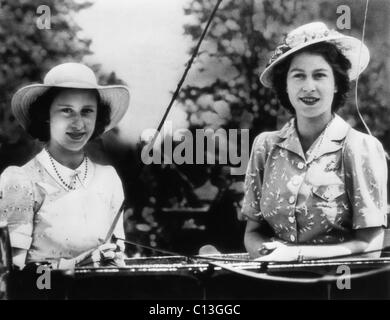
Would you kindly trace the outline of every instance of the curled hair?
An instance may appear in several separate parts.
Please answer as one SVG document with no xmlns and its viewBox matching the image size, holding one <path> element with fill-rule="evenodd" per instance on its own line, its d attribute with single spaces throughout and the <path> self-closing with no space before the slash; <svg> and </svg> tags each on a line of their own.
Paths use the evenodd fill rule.
<svg viewBox="0 0 390 320">
<path fill-rule="evenodd" d="M 332 69 L 334 74 L 337 91 L 334 95 L 331 109 L 333 113 L 340 109 L 339 108 L 343 106 L 347 98 L 347 95 L 350 88 L 350 82 L 348 74 L 348 71 L 351 67 L 351 63 L 334 44 L 327 42 L 320 42 L 322 43 L 317 43 L 304 48 L 296 52 L 288 57 L 283 61 L 275 66 L 272 75 L 272 86 L 282 106 L 291 113 L 295 115 L 295 110 L 290 101 L 287 91 L 287 74 L 292 60 L 294 56 L 300 53 L 305 52 L 312 54 L 316 54 L 320 55 L 328 62 Z"/>
<path fill-rule="evenodd" d="M 36 99 L 31 105 L 29 109 L 29 124 L 27 128 L 28 133 L 33 137 L 39 139 L 40 141 L 47 142 L 50 140 L 50 108 L 55 98 L 61 91 L 66 89 L 58 87 L 52 87 Z M 93 89 L 84 89 L 87 90 L 91 90 L 95 93 L 97 100 L 97 113 L 95 127 L 91 139 L 95 138 L 102 134 L 110 122 L 111 108 L 107 103 L 103 102 L 97 90 Z"/>
</svg>

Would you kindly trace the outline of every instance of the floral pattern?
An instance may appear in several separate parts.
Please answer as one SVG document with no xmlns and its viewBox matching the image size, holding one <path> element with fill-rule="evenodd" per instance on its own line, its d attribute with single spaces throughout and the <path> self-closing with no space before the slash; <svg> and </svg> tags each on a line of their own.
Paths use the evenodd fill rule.
<svg viewBox="0 0 390 320">
<path fill-rule="evenodd" d="M 336 115 L 329 126 L 318 149 L 315 147 L 320 141 L 315 141 L 310 149 L 304 155 L 295 127 L 294 118 L 279 131 L 262 133 L 255 139 L 245 181 L 245 193 L 241 218 L 267 222 L 281 240 L 293 243 L 338 243 L 351 239 L 353 229 L 381 226 L 386 226 L 387 192 L 387 167 L 383 147 L 377 139 L 352 129 L 346 122 Z"/>
<path fill-rule="evenodd" d="M 323 39 L 333 39 L 332 41 L 340 35 L 340 33 L 334 30 L 330 30 L 326 28 L 325 29 L 321 28 L 315 28 L 310 30 L 307 29 L 303 30 L 298 29 L 293 32 L 289 33 L 285 38 L 282 44 L 278 45 L 275 50 L 267 65 L 267 67 L 270 65 L 282 55 L 288 51 L 301 46 L 308 42 L 313 42 L 319 41 Z M 335 42 L 336 45 L 339 45 L 338 42 Z"/>
</svg>

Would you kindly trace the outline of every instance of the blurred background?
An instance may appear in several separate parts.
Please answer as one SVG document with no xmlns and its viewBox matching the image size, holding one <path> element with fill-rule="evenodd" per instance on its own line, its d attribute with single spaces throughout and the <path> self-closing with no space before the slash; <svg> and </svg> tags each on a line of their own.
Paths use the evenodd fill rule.
<svg viewBox="0 0 390 320">
<path fill-rule="evenodd" d="M 23 165 L 43 147 L 27 135 L 16 122 L 10 110 L 10 101 L 16 89 L 31 82 L 40 82 L 48 70 L 56 64 L 69 61 L 81 61 L 92 67 L 98 75 L 101 84 L 127 84 L 130 88 L 131 98 L 129 111 L 118 127 L 88 146 L 91 157 L 96 161 L 113 164 L 122 179 L 126 195 L 125 227 L 128 239 L 138 243 L 188 254 L 196 253 L 201 246 L 211 243 L 223 252 L 242 252 L 244 223 L 237 220 L 237 215 L 243 195 L 243 176 L 231 176 L 229 165 L 163 164 L 143 165 L 140 155 L 143 146 L 142 133 L 147 129 L 156 128 L 168 104 L 216 1 L 204 0 L 107 0 L 83 1 L 1 0 L 0 8 L 0 173 L 9 165 Z M 260 84 L 258 76 L 265 66 L 275 47 L 289 31 L 302 24 L 316 20 L 324 21 L 332 28 L 337 28 L 338 6 L 347 4 L 351 11 L 351 28 L 339 31 L 361 38 L 364 14 L 365 1 L 339 0 L 223 0 L 180 93 L 168 117 L 175 129 L 186 128 L 193 132 L 197 129 L 249 129 L 251 142 L 261 131 L 279 129 L 289 117 L 279 105 L 273 93 Z M 360 76 L 358 92 L 360 109 L 373 134 L 382 142 L 386 150 L 390 150 L 390 115 L 388 104 L 389 99 L 390 55 L 390 2 L 386 0 L 371 0 L 369 4 L 365 40 L 372 54 L 368 69 Z M 347 105 L 338 113 L 355 128 L 365 131 L 356 113 L 352 91 Z M 41 4 L 50 7 L 50 29 L 37 28 L 37 20 L 42 14 L 36 10 Z M 155 255 L 153 251 L 136 246 L 127 248 L 129 255 Z M 156 152 L 164 152 L 158 143 L 155 147 Z"/>
</svg>

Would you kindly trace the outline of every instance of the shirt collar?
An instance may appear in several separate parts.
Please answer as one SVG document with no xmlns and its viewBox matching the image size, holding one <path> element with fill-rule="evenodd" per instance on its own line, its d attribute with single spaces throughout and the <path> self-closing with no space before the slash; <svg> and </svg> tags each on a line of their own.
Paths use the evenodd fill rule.
<svg viewBox="0 0 390 320">
<path fill-rule="evenodd" d="M 75 169 L 68 168 L 57 161 L 53 158 L 52 158 L 56 168 L 59 174 L 65 182 L 65 183 L 69 185 L 76 174 L 80 177 L 76 181 L 76 187 L 80 184 L 85 187 L 90 179 L 91 175 L 92 166 L 92 162 L 88 159 L 88 171 L 86 179 L 83 181 L 86 163 L 85 159 L 82 163 L 81 163 L 79 167 Z M 44 148 L 36 157 L 45 169 L 56 182 L 63 187 L 66 188 L 63 183 L 59 178 L 57 174 L 52 165 L 51 160 L 47 151 Z"/>
<path fill-rule="evenodd" d="M 343 147 L 341 143 L 345 138 L 351 126 L 340 117 L 336 113 L 335 116 L 331 121 L 324 137 L 322 143 L 318 151 L 317 158 L 324 154 L 336 151 Z M 305 158 L 296 129 L 295 124 L 295 118 L 293 118 L 279 131 L 278 135 L 281 140 L 276 144 L 279 146 L 290 151 L 295 153 L 305 160 Z"/>
</svg>

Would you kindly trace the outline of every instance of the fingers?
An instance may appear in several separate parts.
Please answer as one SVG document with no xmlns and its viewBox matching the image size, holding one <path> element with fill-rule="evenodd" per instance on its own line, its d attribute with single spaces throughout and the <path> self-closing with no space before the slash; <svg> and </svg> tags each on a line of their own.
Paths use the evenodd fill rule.
<svg viewBox="0 0 390 320">
<path fill-rule="evenodd" d="M 110 251 L 110 250 L 115 251 L 117 248 L 117 244 L 113 243 L 105 243 L 101 245 L 98 247 L 98 251 L 99 250 L 103 252 Z"/>
<path fill-rule="evenodd" d="M 102 243 L 103 240 L 99 239 L 99 243 L 101 243 L 97 249 L 93 249 L 88 251 L 81 254 L 77 257 L 75 259 L 77 265 L 82 265 L 91 264 L 94 266 L 100 263 L 106 264 L 111 261 L 115 262 L 113 265 L 121 266 L 122 264 L 124 265 L 124 254 L 123 254 L 125 247 L 123 241 L 117 241 L 117 243 L 112 243 L 110 242 L 106 243 Z M 123 263 L 117 263 L 117 261 L 122 261 Z"/>
<path fill-rule="evenodd" d="M 280 246 L 281 244 L 281 243 L 277 241 L 272 241 L 274 242 L 266 242 L 262 243 L 262 247 L 265 249 L 270 250 L 274 250 Z"/>
<path fill-rule="evenodd" d="M 262 256 L 268 255 L 273 252 L 276 248 L 280 247 L 280 243 L 278 242 L 264 242 L 260 248 L 258 250 L 259 254 Z"/>
<path fill-rule="evenodd" d="M 119 251 L 122 252 L 126 251 L 125 250 L 125 245 L 123 241 L 119 240 L 116 242 L 116 243 Z"/>
<path fill-rule="evenodd" d="M 124 245 L 123 242 L 118 242 L 117 244 L 113 243 L 108 243 L 101 245 L 98 249 L 100 257 L 100 260 L 107 260 L 122 259 L 122 261 L 124 257 L 123 253 L 124 249 Z"/>
<path fill-rule="evenodd" d="M 100 252 L 101 256 L 101 260 L 106 260 L 115 259 L 116 257 L 116 253 L 113 251 L 105 251 L 107 252 L 102 251 Z"/>
</svg>

